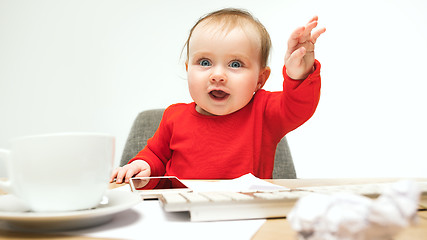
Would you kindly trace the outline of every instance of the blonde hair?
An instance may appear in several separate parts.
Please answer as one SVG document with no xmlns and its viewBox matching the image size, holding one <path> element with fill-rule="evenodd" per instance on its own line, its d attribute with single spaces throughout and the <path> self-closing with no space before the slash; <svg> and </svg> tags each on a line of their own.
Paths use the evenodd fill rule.
<svg viewBox="0 0 427 240">
<path fill-rule="evenodd" d="M 226 8 L 216 11 L 212 12 L 199 19 L 196 23 L 191 29 L 188 37 L 186 42 L 184 46 L 186 48 L 187 60 L 188 62 L 189 52 L 189 42 L 192 36 L 194 29 L 201 23 L 205 21 L 210 21 L 207 23 L 219 23 L 223 24 L 222 29 L 227 31 L 236 27 L 239 26 L 243 29 L 245 29 L 245 24 L 250 23 L 259 34 L 261 44 L 260 53 L 260 59 L 261 67 L 266 68 L 271 48 L 271 40 L 269 35 L 265 27 L 261 24 L 259 20 L 255 18 L 247 11 L 239 9 L 231 8 Z"/>
</svg>

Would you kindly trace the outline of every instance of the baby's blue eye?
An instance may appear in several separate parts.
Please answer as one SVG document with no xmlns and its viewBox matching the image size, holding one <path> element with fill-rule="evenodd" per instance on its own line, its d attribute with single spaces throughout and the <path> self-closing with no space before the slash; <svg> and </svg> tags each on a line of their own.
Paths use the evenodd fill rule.
<svg viewBox="0 0 427 240">
<path fill-rule="evenodd" d="M 211 66 L 211 64 L 209 60 L 204 59 L 199 62 L 200 65 L 205 67 L 210 66 Z"/>
<path fill-rule="evenodd" d="M 229 66 L 233 68 L 238 68 L 242 67 L 242 64 L 238 61 L 234 61 L 230 63 Z"/>
</svg>

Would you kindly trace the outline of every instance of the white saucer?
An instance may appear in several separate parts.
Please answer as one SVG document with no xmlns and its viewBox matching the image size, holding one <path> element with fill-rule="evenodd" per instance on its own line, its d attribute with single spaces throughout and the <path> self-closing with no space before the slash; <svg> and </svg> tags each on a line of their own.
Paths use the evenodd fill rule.
<svg viewBox="0 0 427 240">
<path fill-rule="evenodd" d="M 8 212 L 0 211 L 0 221 L 6 221 L 11 227 L 32 231 L 54 231 L 75 229 L 95 226 L 110 221 L 116 213 L 126 210 L 141 202 L 141 197 L 138 195 L 131 192 L 110 190 L 106 194 L 106 198 L 109 201 L 102 201 L 96 208 L 92 209 L 76 211 L 64 212 Z"/>
</svg>

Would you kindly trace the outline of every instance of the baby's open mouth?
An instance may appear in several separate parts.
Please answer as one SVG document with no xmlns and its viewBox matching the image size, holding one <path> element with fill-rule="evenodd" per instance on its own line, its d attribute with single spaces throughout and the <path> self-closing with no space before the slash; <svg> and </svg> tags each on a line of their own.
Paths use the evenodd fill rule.
<svg viewBox="0 0 427 240">
<path fill-rule="evenodd" d="M 220 100 L 220 99 L 224 99 L 230 95 L 230 94 L 227 93 L 221 90 L 213 90 L 209 92 L 209 94 L 212 98 Z"/>
</svg>

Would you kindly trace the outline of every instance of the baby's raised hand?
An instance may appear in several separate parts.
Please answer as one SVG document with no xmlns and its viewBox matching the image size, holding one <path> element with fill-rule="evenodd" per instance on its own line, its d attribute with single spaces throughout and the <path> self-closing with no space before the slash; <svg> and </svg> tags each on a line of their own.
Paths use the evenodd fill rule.
<svg viewBox="0 0 427 240">
<path fill-rule="evenodd" d="M 314 46 L 318 37 L 327 30 L 323 28 L 317 30 L 312 33 L 312 31 L 317 25 L 318 17 L 314 16 L 305 26 L 298 27 L 291 35 L 288 41 L 288 48 L 287 52 L 285 56 L 285 60 L 286 72 L 289 77 L 293 79 L 300 80 L 305 79 L 308 75 L 314 71 Z"/>
</svg>

